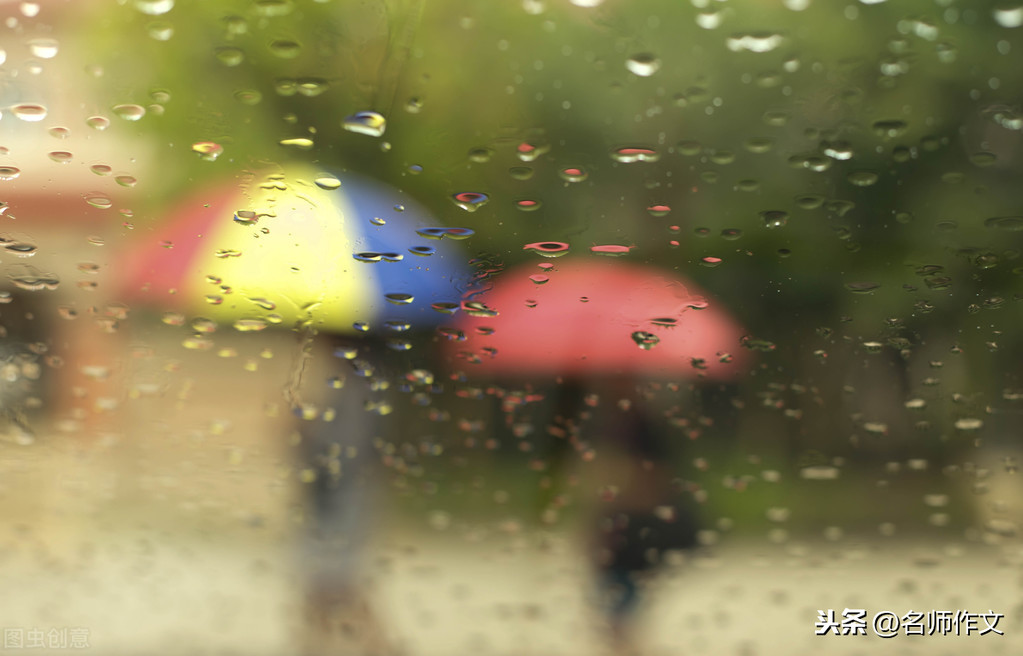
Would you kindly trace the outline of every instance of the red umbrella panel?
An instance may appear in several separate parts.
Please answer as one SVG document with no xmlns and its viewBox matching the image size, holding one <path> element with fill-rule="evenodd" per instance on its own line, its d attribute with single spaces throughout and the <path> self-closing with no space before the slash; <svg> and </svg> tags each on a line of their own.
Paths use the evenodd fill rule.
<svg viewBox="0 0 1023 656">
<path fill-rule="evenodd" d="M 711 298 L 681 276 L 662 269 L 614 260 L 563 259 L 545 270 L 531 264 L 510 269 L 495 279 L 492 288 L 466 300 L 458 322 L 450 332 L 455 357 L 465 362 L 462 368 L 467 374 L 524 376 L 534 374 L 574 376 L 623 375 L 701 377 L 722 382 L 737 379 L 751 359 L 740 343 L 745 331 L 718 300 Z"/>
</svg>

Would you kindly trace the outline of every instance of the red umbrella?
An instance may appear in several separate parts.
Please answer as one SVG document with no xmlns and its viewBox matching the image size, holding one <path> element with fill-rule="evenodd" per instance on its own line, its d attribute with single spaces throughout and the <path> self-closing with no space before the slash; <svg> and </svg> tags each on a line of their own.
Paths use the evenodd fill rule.
<svg viewBox="0 0 1023 656">
<path fill-rule="evenodd" d="M 491 289 L 463 302 L 463 312 L 453 332 L 456 357 L 466 360 L 466 373 L 513 375 L 539 374 L 558 375 L 685 375 L 723 381 L 738 378 L 749 358 L 740 343 L 744 331 L 718 301 L 712 299 L 677 274 L 657 268 L 614 260 L 561 259 L 545 270 L 534 265 L 521 266 L 502 273 Z"/>
</svg>

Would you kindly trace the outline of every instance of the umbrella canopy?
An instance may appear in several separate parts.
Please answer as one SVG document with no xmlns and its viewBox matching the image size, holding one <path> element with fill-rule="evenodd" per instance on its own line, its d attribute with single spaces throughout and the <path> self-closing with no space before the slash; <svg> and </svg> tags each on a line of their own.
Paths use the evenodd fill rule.
<svg viewBox="0 0 1023 656">
<path fill-rule="evenodd" d="M 257 329 L 276 323 L 290 326 L 299 321 L 312 321 L 316 327 L 334 332 L 352 332 L 355 325 L 364 330 L 381 322 L 417 325 L 437 323 L 456 306 L 466 279 L 463 259 L 457 249 L 439 238 L 466 236 L 472 231 L 436 227 L 427 211 L 392 188 L 351 173 L 336 176 L 299 165 L 288 170 L 214 188 L 191 198 L 173 211 L 166 222 L 131 246 L 119 269 L 126 283 L 120 294 L 123 301 L 196 314 L 216 320 L 233 322 L 238 329 Z"/>
<path fill-rule="evenodd" d="M 511 269 L 500 276 L 491 289 L 469 300 L 455 327 L 461 340 L 453 342 L 457 356 L 471 363 L 466 372 L 519 376 L 533 374 L 567 375 L 682 375 L 725 381 L 737 377 L 748 359 L 740 344 L 744 331 L 722 306 L 676 274 L 652 267 L 595 257 L 590 259 L 561 259 L 545 272 L 532 264 Z"/>
</svg>

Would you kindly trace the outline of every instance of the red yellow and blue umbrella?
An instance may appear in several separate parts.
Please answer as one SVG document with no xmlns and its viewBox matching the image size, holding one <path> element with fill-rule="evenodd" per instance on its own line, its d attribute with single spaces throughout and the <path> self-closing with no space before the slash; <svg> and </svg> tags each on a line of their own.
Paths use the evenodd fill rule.
<svg viewBox="0 0 1023 656">
<path fill-rule="evenodd" d="M 464 258 L 447 240 L 469 237 L 472 230 L 438 226 L 425 209 L 392 187 L 352 173 L 327 174 L 305 165 L 267 174 L 248 174 L 245 179 L 199 193 L 171 212 L 167 220 L 131 246 L 120 271 L 126 282 L 120 300 L 194 314 L 233 325 L 240 330 L 257 330 L 273 324 L 307 325 L 334 332 L 368 331 L 385 322 L 413 327 L 438 323 L 458 307 L 461 291 L 468 279 Z"/>
</svg>

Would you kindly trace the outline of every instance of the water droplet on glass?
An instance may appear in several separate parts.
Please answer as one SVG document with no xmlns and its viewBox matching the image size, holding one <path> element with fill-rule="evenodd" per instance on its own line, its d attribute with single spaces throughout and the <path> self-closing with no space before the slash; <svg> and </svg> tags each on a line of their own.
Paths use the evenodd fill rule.
<svg viewBox="0 0 1023 656">
<path fill-rule="evenodd" d="M 233 327 L 240 332 L 256 332 L 261 331 L 267 328 L 268 324 L 265 320 L 252 318 L 247 319 L 240 319 L 234 322 Z"/>
<path fill-rule="evenodd" d="M 470 316 L 477 317 L 491 318 L 499 315 L 499 312 L 485 305 L 484 303 L 475 301 L 468 301 L 461 304 L 461 309 Z"/>
<path fill-rule="evenodd" d="M 527 199 L 522 199 L 515 202 L 516 208 L 522 211 L 532 211 L 540 209 L 542 206 L 542 202 L 537 200 Z"/>
<path fill-rule="evenodd" d="M 716 150 L 709 150 L 708 157 L 712 163 L 720 165 L 727 165 L 733 163 L 736 158 L 734 152 L 727 150 Z"/>
<path fill-rule="evenodd" d="M 294 10 L 293 0 L 258 0 L 254 3 L 254 7 L 257 14 L 264 17 L 278 17 L 290 14 Z"/>
<path fill-rule="evenodd" d="M 984 226 L 990 228 L 1008 231 L 1023 231 L 1023 216 L 1006 216 L 1004 217 L 995 217 L 989 218 L 984 221 Z"/>
<path fill-rule="evenodd" d="M 412 295 L 404 293 L 388 293 L 383 296 L 390 303 L 397 305 L 403 305 L 412 303 L 414 299 Z"/>
<path fill-rule="evenodd" d="M 976 418 L 962 418 L 954 421 L 954 426 L 959 430 L 967 431 L 980 429 L 984 423 L 982 419 Z"/>
<path fill-rule="evenodd" d="M 20 289 L 27 291 L 32 291 L 55 290 L 59 287 L 60 282 L 59 279 L 51 275 L 23 275 L 11 277 L 11 282 Z"/>
<path fill-rule="evenodd" d="M 90 167 L 90 171 L 97 175 L 104 176 L 109 176 L 112 172 L 112 168 L 108 165 L 97 164 Z"/>
<path fill-rule="evenodd" d="M 696 24 L 700 27 L 708 30 L 715 29 L 721 25 L 724 17 L 724 12 L 720 10 L 715 11 L 706 11 L 698 13 L 695 18 Z"/>
<path fill-rule="evenodd" d="M 413 246 L 408 249 L 411 254 L 422 256 L 428 256 L 433 255 L 436 251 L 435 247 L 427 246 Z"/>
<path fill-rule="evenodd" d="M 475 211 L 490 201 L 487 194 L 479 192 L 461 192 L 452 195 L 452 199 L 455 204 L 462 209 L 471 212 Z"/>
<path fill-rule="evenodd" d="M 239 210 L 234 213 L 233 220 L 238 223 L 245 225 L 251 225 L 256 223 L 260 217 L 258 213 L 252 210 Z"/>
<path fill-rule="evenodd" d="M 113 206 L 113 201 L 107 196 L 100 194 L 90 194 L 85 196 L 85 201 L 92 206 L 101 209 L 108 209 Z"/>
<path fill-rule="evenodd" d="M 174 26 L 170 23 L 162 21 L 153 21 L 146 24 L 146 31 L 148 36 L 153 39 L 159 41 L 168 41 L 173 37 L 174 31 Z"/>
<path fill-rule="evenodd" d="M 139 121 L 145 114 L 146 110 L 141 106 L 134 104 L 121 104 L 113 107 L 113 112 L 120 118 L 131 121 Z"/>
<path fill-rule="evenodd" d="M 533 177 L 534 172 L 532 168 L 526 167 L 513 167 L 509 169 L 509 173 L 513 179 L 523 181 L 528 180 Z"/>
<path fill-rule="evenodd" d="M 879 177 L 877 173 L 867 170 L 859 170 L 848 173 L 847 179 L 852 185 L 863 187 L 872 186 L 878 181 Z"/>
<path fill-rule="evenodd" d="M 739 52 L 744 51 L 756 53 L 763 53 L 772 51 L 781 45 L 785 41 L 781 34 L 774 33 L 759 32 L 755 33 L 750 33 L 734 34 L 726 39 L 726 45 L 728 49 L 734 52 Z"/>
<path fill-rule="evenodd" d="M 537 143 L 523 142 L 516 147 L 516 153 L 519 159 L 525 162 L 531 162 L 550 151 L 550 145 L 542 142 Z"/>
<path fill-rule="evenodd" d="M 769 228 L 777 228 L 785 226 L 787 223 L 789 216 L 788 212 L 780 210 L 771 210 L 758 213 L 765 226 Z"/>
<path fill-rule="evenodd" d="M 173 326 L 183 326 L 187 318 L 183 314 L 176 312 L 166 312 L 161 316 L 161 321 L 165 324 Z"/>
<path fill-rule="evenodd" d="M 811 194 L 795 197 L 795 201 L 798 207 L 805 210 L 811 210 L 820 208 L 826 200 L 825 196 Z"/>
<path fill-rule="evenodd" d="M 644 331 L 636 331 L 631 334 L 631 336 L 634 342 L 643 350 L 650 350 L 659 343 L 660 339 L 656 334 Z"/>
<path fill-rule="evenodd" d="M 611 158 L 620 163 L 651 162 L 655 162 L 659 160 L 660 156 L 654 149 L 642 147 L 629 146 L 625 147 L 620 147 L 612 150 L 610 154 Z"/>
<path fill-rule="evenodd" d="M 201 141 L 192 144 L 191 149 L 200 155 L 202 160 L 209 161 L 215 161 L 223 152 L 223 147 L 215 142 Z"/>
<path fill-rule="evenodd" d="M 253 297 L 248 300 L 260 308 L 267 311 L 272 311 L 276 309 L 276 304 L 270 300 L 260 297 Z"/>
<path fill-rule="evenodd" d="M 740 345 L 747 349 L 765 352 L 773 352 L 778 347 L 774 343 L 768 340 L 759 338 L 749 335 L 745 335 L 740 340 Z"/>
<path fill-rule="evenodd" d="M 134 5 L 137 10 L 143 14 L 155 16 L 168 13 L 175 6 L 175 0 L 135 0 Z"/>
<path fill-rule="evenodd" d="M 51 59 L 58 54 L 59 44 L 57 40 L 49 38 L 35 38 L 28 41 L 29 49 L 32 55 L 41 59 Z"/>
<path fill-rule="evenodd" d="M 774 147 L 774 140 L 767 138 L 751 138 L 744 142 L 744 146 L 748 152 L 756 154 L 763 154 L 768 152 Z"/>
<path fill-rule="evenodd" d="M 319 188 L 330 191 L 335 190 L 341 187 L 341 181 L 334 175 L 327 173 L 321 173 L 314 179 L 314 183 Z"/>
<path fill-rule="evenodd" d="M 279 144 L 286 147 L 292 147 L 301 150 L 310 150 L 314 146 L 314 142 L 312 139 L 299 137 L 300 138 L 293 138 L 283 139 L 279 141 Z"/>
<path fill-rule="evenodd" d="M 706 256 L 701 258 L 700 265 L 705 267 L 712 268 L 719 266 L 723 261 L 721 258 L 712 256 Z"/>
<path fill-rule="evenodd" d="M 579 167 L 567 167 L 560 169 L 559 176 L 564 180 L 568 182 L 575 183 L 581 182 L 587 180 L 588 174 L 586 170 Z"/>
<path fill-rule="evenodd" d="M 48 132 L 53 137 L 59 139 L 66 139 L 70 136 L 71 132 L 68 128 L 60 126 L 55 126 L 57 127 L 50 128 Z"/>
<path fill-rule="evenodd" d="M 460 306 L 460 303 L 450 302 L 435 302 L 431 304 L 432 309 L 443 314 L 454 314 Z"/>
<path fill-rule="evenodd" d="M 905 121 L 899 120 L 880 120 L 872 123 L 872 129 L 877 136 L 887 138 L 896 138 L 901 136 L 908 130 L 908 125 Z"/>
<path fill-rule="evenodd" d="M 557 242 L 536 242 L 524 246 L 522 250 L 531 250 L 545 257 L 559 257 L 568 253 L 570 248 L 569 243 Z"/>
<path fill-rule="evenodd" d="M 642 77 L 649 77 L 658 71 L 661 65 L 661 61 L 654 55 L 650 53 L 640 53 L 630 57 L 626 62 L 625 66 L 632 74 Z"/>
<path fill-rule="evenodd" d="M 386 127 L 386 120 L 381 114 L 371 111 L 363 111 L 345 118 L 342 124 L 345 130 L 374 137 L 380 137 L 385 133 Z"/>
<path fill-rule="evenodd" d="M 72 152 L 64 151 L 53 151 L 48 154 L 50 159 L 56 162 L 61 163 L 66 163 L 70 162 L 73 158 Z"/>
<path fill-rule="evenodd" d="M 821 143 L 821 149 L 824 154 L 836 160 L 850 160 L 853 156 L 853 150 L 850 143 L 843 141 L 834 141 L 830 142 L 826 141 Z"/>
<path fill-rule="evenodd" d="M 37 251 L 37 247 L 36 245 L 23 242 L 13 242 L 5 245 L 3 249 L 19 257 L 32 257 Z"/>
<path fill-rule="evenodd" d="M 235 100 L 245 105 L 252 106 L 260 103 L 262 99 L 262 95 L 259 91 L 251 89 L 243 89 L 235 92 L 234 95 Z"/>
<path fill-rule="evenodd" d="M 193 320 L 191 324 L 192 330 L 204 334 L 211 334 L 217 331 L 218 326 L 216 322 L 210 319 L 203 317 L 198 317 Z"/>
<path fill-rule="evenodd" d="M 119 175 L 115 177 L 115 180 L 120 186 L 131 188 L 137 185 L 137 180 L 134 176 L 128 175 Z"/>
<path fill-rule="evenodd" d="M 289 78 L 280 78 L 274 81 L 274 89 L 279 96 L 289 97 L 295 95 L 298 90 L 298 85 L 297 80 Z M 294 123 L 297 119 L 292 113 L 285 116 L 290 123 Z"/>
<path fill-rule="evenodd" d="M 800 474 L 803 479 L 810 480 L 834 480 L 838 478 L 840 471 L 837 467 L 825 465 L 813 465 L 804 467 L 800 470 Z"/>
<path fill-rule="evenodd" d="M 681 155 L 689 157 L 699 155 L 702 151 L 702 145 L 696 141 L 687 140 L 678 142 L 675 147 L 676 151 Z"/>
<path fill-rule="evenodd" d="M 995 20 L 1001 27 L 1008 28 L 1017 28 L 1023 25 L 1023 6 L 1001 6 L 993 9 L 992 14 Z"/>
<path fill-rule="evenodd" d="M 416 232 L 420 235 L 432 239 L 439 239 L 448 238 L 458 240 L 465 239 L 474 235 L 475 233 L 473 230 L 466 228 L 431 227 L 418 229 Z"/>
<path fill-rule="evenodd" d="M 722 238 L 726 240 L 733 241 L 741 238 L 743 233 L 741 229 L 730 228 L 728 229 L 722 229 L 721 234 Z"/>
<path fill-rule="evenodd" d="M 863 282 L 851 282 L 845 284 L 845 288 L 851 292 L 863 294 L 870 293 L 881 287 L 881 283 L 865 281 Z"/>
<path fill-rule="evenodd" d="M 807 169 L 816 172 L 823 172 L 829 170 L 832 165 L 834 160 L 823 155 L 809 154 L 791 156 L 788 160 L 789 164 L 794 168 L 801 169 Z"/>
<path fill-rule="evenodd" d="M 591 252 L 598 254 L 615 257 L 624 255 L 629 253 L 634 246 L 629 246 L 613 244 L 608 244 L 606 245 L 596 245 L 591 247 Z"/>
<path fill-rule="evenodd" d="M 302 48 L 301 44 L 296 41 L 288 39 L 274 39 L 268 45 L 271 52 L 276 56 L 283 59 L 293 59 L 299 56 Z"/>
<path fill-rule="evenodd" d="M 0 166 L 0 181 L 4 181 L 13 180 L 19 177 L 21 172 L 18 168 L 10 166 Z"/>
<path fill-rule="evenodd" d="M 761 117 L 765 124 L 774 127 L 781 127 L 786 126 L 791 117 L 791 113 L 784 110 L 769 110 Z"/>
<path fill-rule="evenodd" d="M 487 147 L 479 147 L 471 149 L 468 153 L 468 158 L 472 161 L 478 163 L 484 163 L 489 162 L 494 154 L 494 150 Z"/>
<path fill-rule="evenodd" d="M 93 116 L 86 119 L 86 124 L 92 128 L 101 131 L 107 129 L 111 123 L 106 117 L 100 116 Z"/>
<path fill-rule="evenodd" d="M 985 151 L 981 151 L 972 154 L 969 159 L 972 164 L 979 167 L 986 167 L 991 166 L 997 163 L 997 155 L 993 153 Z"/>
<path fill-rule="evenodd" d="M 47 114 L 47 109 L 43 105 L 27 103 L 15 105 L 11 109 L 12 113 L 18 118 L 27 122 L 37 122 L 46 118 Z"/>
<path fill-rule="evenodd" d="M 216 57 L 223 65 L 230 67 L 238 66 L 244 61 L 245 57 L 244 51 L 236 47 L 217 47 L 214 51 Z"/>
</svg>

